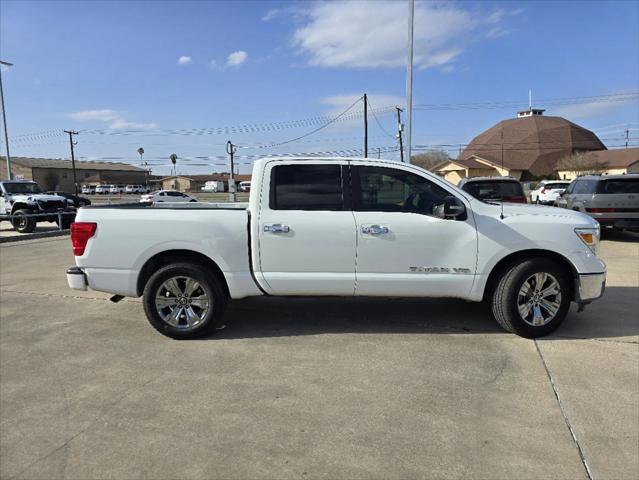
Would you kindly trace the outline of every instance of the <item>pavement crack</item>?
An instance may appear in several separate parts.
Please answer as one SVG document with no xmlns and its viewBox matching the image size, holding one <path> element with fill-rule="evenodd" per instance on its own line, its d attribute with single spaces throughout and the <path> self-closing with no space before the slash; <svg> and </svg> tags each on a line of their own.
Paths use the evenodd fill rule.
<svg viewBox="0 0 639 480">
<path fill-rule="evenodd" d="M 504 371 L 509 362 L 508 357 L 503 357 L 500 363 L 500 365 L 498 370 L 496 374 L 490 379 L 483 383 L 483 385 L 487 385 L 493 383 L 495 383 L 499 378 L 503 376 Z"/>
<path fill-rule="evenodd" d="M 535 347 L 543 365 L 557 401 L 560 411 L 573 440 L 589 480 L 593 480 L 592 474 L 587 462 L 583 451 L 566 413 L 553 377 L 545 360 L 539 347 L 537 340 L 534 340 Z"/>
<path fill-rule="evenodd" d="M 51 451 L 35 460 L 10 479 L 11 480 L 17 479 L 35 465 L 40 462 L 50 457 L 61 450 L 66 449 L 72 441 L 87 431 L 92 427 L 100 420 L 106 416 L 109 412 L 126 398 L 133 393 L 141 390 L 151 383 L 162 377 L 162 374 L 149 380 L 138 387 L 128 390 L 116 400 L 104 408 L 102 412 L 95 418 L 90 423 L 64 442 L 63 444 L 55 448 Z M 66 469 L 66 463 L 65 465 L 65 471 Z"/>
<path fill-rule="evenodd" d="M 592 341 L 608 343 L 627 344 L 635 344 L 635 345 L 639 344 L 639 341 L 629 340 L 619 340 L 603 338 L 593 338 L 577 337 L 561 335 L 552 335 L 553 338 L 567 339 L 572 340 L 579 340 Z"/>
</svg>

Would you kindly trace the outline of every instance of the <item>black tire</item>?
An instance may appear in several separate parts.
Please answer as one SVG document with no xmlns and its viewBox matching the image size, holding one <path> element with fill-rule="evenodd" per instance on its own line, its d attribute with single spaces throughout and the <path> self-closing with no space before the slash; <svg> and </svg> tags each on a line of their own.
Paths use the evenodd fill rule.
<svg viewBox="0 0 639 480">
<path fill-rule="evenodd" d="M 143 298 L 144 309 L 148 320 L 155 329 L 162 334 L 171 338 L 182 340 L 199 338 L 211 335 L 223 325 L 223 317 L 227 302 L 227 295 L 215 272 L 208 268 L 186 261 L 171 264 L 158 269 L 149 279 L 144 289 Z M 187 276 L 197 281 L 204 292 L 212 302 L 212 307 L 208 307 L 208 311 L 199 324 L 193 328 L 183 327 L 179 328 L 170 324 L 163 320 L 155 302 L 156 297 L 165 282 L 171 277 Z"/>
<path fill-rule="evenodd" d="M 189 201 L 189 203 L 196 202 L 198 201 L 194 199 L 193 199 Z"/>
<path fill-rule="evenodd" d="M 511 265 L 506 269 L 492 292 L 492 312 L 499 325 L 507 331 L 526 338 L 535 338 L 549 334 L 557 328 L 564 320 L 568 312 L 573 295 L 573 289 L 569 273 L 560 265 L 546 258 L 530 258 Z M 520 315 L 517 304 L 519 293 L 525 281 L 537 273 L 544 273 L 552 275 L 558 282 L 561 295 L 557 311 L 550 321 L 542 325 L 535 326 L 529 323 Z M 558 297 L 554 297 L 555 302 Z"/>
<path fill-rule="evenodd" d="M 34 213 L 30 210 L 26 209 L 20 209 L 13 213 L 11 221 L 14 229 L 21 233 L 31 233 L 35 230 L 37 222 L 36 218 L 28 216 Z"/>
</svg>

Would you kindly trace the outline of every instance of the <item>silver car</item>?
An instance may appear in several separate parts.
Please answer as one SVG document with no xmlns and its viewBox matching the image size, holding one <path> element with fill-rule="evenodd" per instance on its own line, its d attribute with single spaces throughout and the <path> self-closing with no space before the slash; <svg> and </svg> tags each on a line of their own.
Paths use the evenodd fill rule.
<svg viewBox="0 0 639 480">
<path fill-rule="evenodd" d="M 556 201 L 556 206 L 581 211 L 589 215 L 599 222 L 602 228 L 612 228 L 620 230 L 630 230 L 639 231 L 639 174 L 629 174 L 625 175 L 589 175 L 579 177 L 572 181 L 566 190 Z"/>
</svg>

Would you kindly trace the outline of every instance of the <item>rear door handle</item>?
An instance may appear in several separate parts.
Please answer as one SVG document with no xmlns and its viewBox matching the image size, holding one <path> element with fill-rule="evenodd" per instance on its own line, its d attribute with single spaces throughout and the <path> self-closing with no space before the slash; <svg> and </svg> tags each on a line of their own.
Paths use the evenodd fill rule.
<svg viewBox="0 0 639 480">
<path fill-rule="evenodd" d="M 391 231 L 390 230 L 388 226 L 379 225 L 375 224 L 376 225 L 362 226 L 361 231 L 364 234 L 376 235 L 387 234 Z"/>
<path fill-rule="evenodd" d="M 263 229 L 264 232 L 279 233 L 287 233 L 290 231 L 290 227 L 287 225 L 285 225 L 277 223 L 278 224 L 264 224 Z"/>
</svg>

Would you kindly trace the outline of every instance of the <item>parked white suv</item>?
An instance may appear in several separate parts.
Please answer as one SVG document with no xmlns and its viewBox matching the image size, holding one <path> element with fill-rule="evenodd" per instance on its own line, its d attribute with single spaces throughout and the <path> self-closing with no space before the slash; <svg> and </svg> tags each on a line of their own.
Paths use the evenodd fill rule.
<svg viewBox="0 0 639 480">
<path fill-rule="evenodd" d="M 549 334 L 563 321 L 573 300 L 582 307 L 603 294 L 607 266 L 596 256 L 600 227 L 591 217 L 577 211 L 529 205 L 483 202 L 441 178 L 414 165 L 371 159 L 268 158 L 255 162 L 249 203 L 187 203 L 89 206 L 80 210 L 71 237 L 77 265 L 66 272 L 71 289 L 90 288 L 115 294 L 114 300 L 142 296 L 147 319 L 160 333 L 180 340 L 211 334 L 221 325 L 227 300 L 262 295 L 297 296 L 335 296 L 452 297 L 491 304 L 493 316 L 504 329 L 528 338 Z"/>
<path fill-rule="evenodd" d="M 540 182 L 537 186 L 531 193 L 531 203 L 550 205 L 554 205 L 556 201 L 569 185 L 570 181 L 556 181 L 549 180 Z"/>
</svg>

